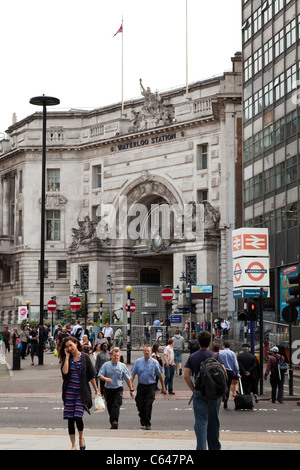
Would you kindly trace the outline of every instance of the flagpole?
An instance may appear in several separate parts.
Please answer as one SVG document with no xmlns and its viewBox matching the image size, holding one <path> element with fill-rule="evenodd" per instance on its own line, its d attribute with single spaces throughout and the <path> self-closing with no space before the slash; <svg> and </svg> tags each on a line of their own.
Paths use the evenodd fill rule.
<svg viewBox="0 0 300 470">
<path fill-rule="evenodd" d="M 188 0 L 186 0 L 186 97 L 187 99 L 189 94 L 188 79 Z"/>
<path fill-rule="evenodd" d="M 122 17 L 122 84 L 121 97 L 122 101 L 121 112 L 121 119 L 123 119 L 124 113 L 124 59 L 123 55 L 124 51 L 124 42 L 123 40 L 124 36 L 123 19 L 123 15 Z"/>
</svg>

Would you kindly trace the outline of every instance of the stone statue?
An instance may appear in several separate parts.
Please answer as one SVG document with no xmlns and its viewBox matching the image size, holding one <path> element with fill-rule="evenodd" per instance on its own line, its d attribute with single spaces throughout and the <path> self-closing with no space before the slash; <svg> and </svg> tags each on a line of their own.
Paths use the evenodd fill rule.
<svg viewBox="0 0 300 470">
<path fill-rule="evenodd" d="M 150 87 L 145 88 L 142 83 L 142 79 L 140 79 L 140 88 L 142 96 L 145 98 L 144 103 L 140 112 L 132 111 L 131 118 L 131 126 L 128 132 L 134 132 L 143 130 L 148 128 L 155 127 L 159 125 L 170 124 L 173 118 L 173 106 L 171 105 L 165 104 L 159 94 L 151 92 Z"/>
<path fill-rule="evenodd" d="M 72 233 L 73 241 L 70 248 L 77 249 L 81 245 L 87 245 L 89 246 L 93 244 L 98 245 L 100 241 L 97 237 L 96 230 L 97 222 L 91 221 L 89 216 L 86 216 L 82 222 L 77 219 L 79 229 L 72 228 Z"/>
</svg>

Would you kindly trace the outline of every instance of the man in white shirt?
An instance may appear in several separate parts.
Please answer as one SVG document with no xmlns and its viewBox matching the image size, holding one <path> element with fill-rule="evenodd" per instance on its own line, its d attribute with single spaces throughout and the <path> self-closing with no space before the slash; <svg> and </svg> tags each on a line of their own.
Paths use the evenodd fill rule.
<svg viewBox="0 0 300 470">
<path fill-rule="evenodd" d="M 107 322 L 105 327 L 104 327 L 102 331 L 104 336 L 107 340 L 109 348 L 110 350 L 111 344 L 112 342 L 114 337 L 113 332 L 113 328 L 110 326 L 110 322 Z"/>
<path fill-rule="evenodd" d="M 173 390 L 173 380 L 175 371 L 174 354 L 174 349 L 173 351 L 174 343 L 174 339 L 169 339 L 168 344 L 168 345 L 164 350 L 164 355 L 163 353 L 165 364 L 164 363 L 165 379 L 165 388 L 169 390 L 169 394 L 175 395 L 175 392 Z"/>
</svg>

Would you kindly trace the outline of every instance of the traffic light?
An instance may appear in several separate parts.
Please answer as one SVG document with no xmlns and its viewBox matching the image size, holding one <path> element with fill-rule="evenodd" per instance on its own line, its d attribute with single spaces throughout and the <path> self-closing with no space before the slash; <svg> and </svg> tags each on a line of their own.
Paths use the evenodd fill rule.
<svg viewBox="0 0 300 470">
<path fill-rule="evenodd" d="M 287 301 L 291 307 L 296 307 L 300 306 L 300 274 L 298 273 L 299 274 L 289 276 L 288 279 L 289 284 L 293 287 L 289 287 L 289 295 L 294 297 L 292 297 Z M 293 286 L 293 284 L 298 284 L 296 285 Z"/>
<path fill-rule="evenodd" d="M 257 299 L 252 299 L 247 302 L 247 320 L 250 321 L 257 321 L 258 319 L 260 309 L 259 306 L 259 300 Z"/>
<path fill-rule="evenodd" d="M 238 312 L 238 319 L 239 321 L 243 321 L 247 320 L 247 311 L 245 310 Z"/>
</svg>

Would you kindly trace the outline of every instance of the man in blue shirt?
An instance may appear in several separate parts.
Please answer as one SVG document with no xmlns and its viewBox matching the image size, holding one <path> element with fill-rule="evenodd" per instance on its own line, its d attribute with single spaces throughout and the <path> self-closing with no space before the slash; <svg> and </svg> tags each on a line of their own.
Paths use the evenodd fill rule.
<svg viewBox="0 0 300 470">
<path fill-rule="evenodd" d="M 239 372 L 239 367 L 238 362 L 236 356 L 234 352 L 230 350 L 230 343 L 227 341 L 223 341 L 223 347 L 224 349 L 219 352 L 219 354 L 223 361 L 226 369 L 227 375 L 227 382 L 228 390 L 227 395 L 224 399 L 224 409 L 227 409 L 230 390 L 232 382 L 235 384 L 236 381 L 238 381 L 240 375 Z"/>
<path fill-rule="evenodd" d="M 125 364 L 120 361 L 120 349 L 117 347 L 111 351 L 111 361 L 105 362 L 101 368 L 98 375 L 102 381 L 105 381 L 104 395 L 107 403 L 107 407 L 110 417 L 111 429 L 118 429 L 118 425 L 120 410 L 122 404 L 123 392 L 123 383 L 125 380 L 130 390 L 131 397 L 134 398 L 134 391 L 132 385 L 130 373 Z"/>
<path fill-rule="evenodd" d="M 157 360 L 151 357 L 151 347 L 146 345 L 143 350 L 144 357 L 138 359 L 134 364 L 131 370 L 132 383 L 136 374 L 138 377 L 138 382 L 136 398 L 135 398 L 141 424 L 147 430 L 151 430 L 151 424 L 152 406 L 155 399 L 156 381 L 157 377 L 159 378 L 162 386 L 161 393 L 166 393 L 164 382 L 163 373 L 162 369 Z"/>
</svg>

